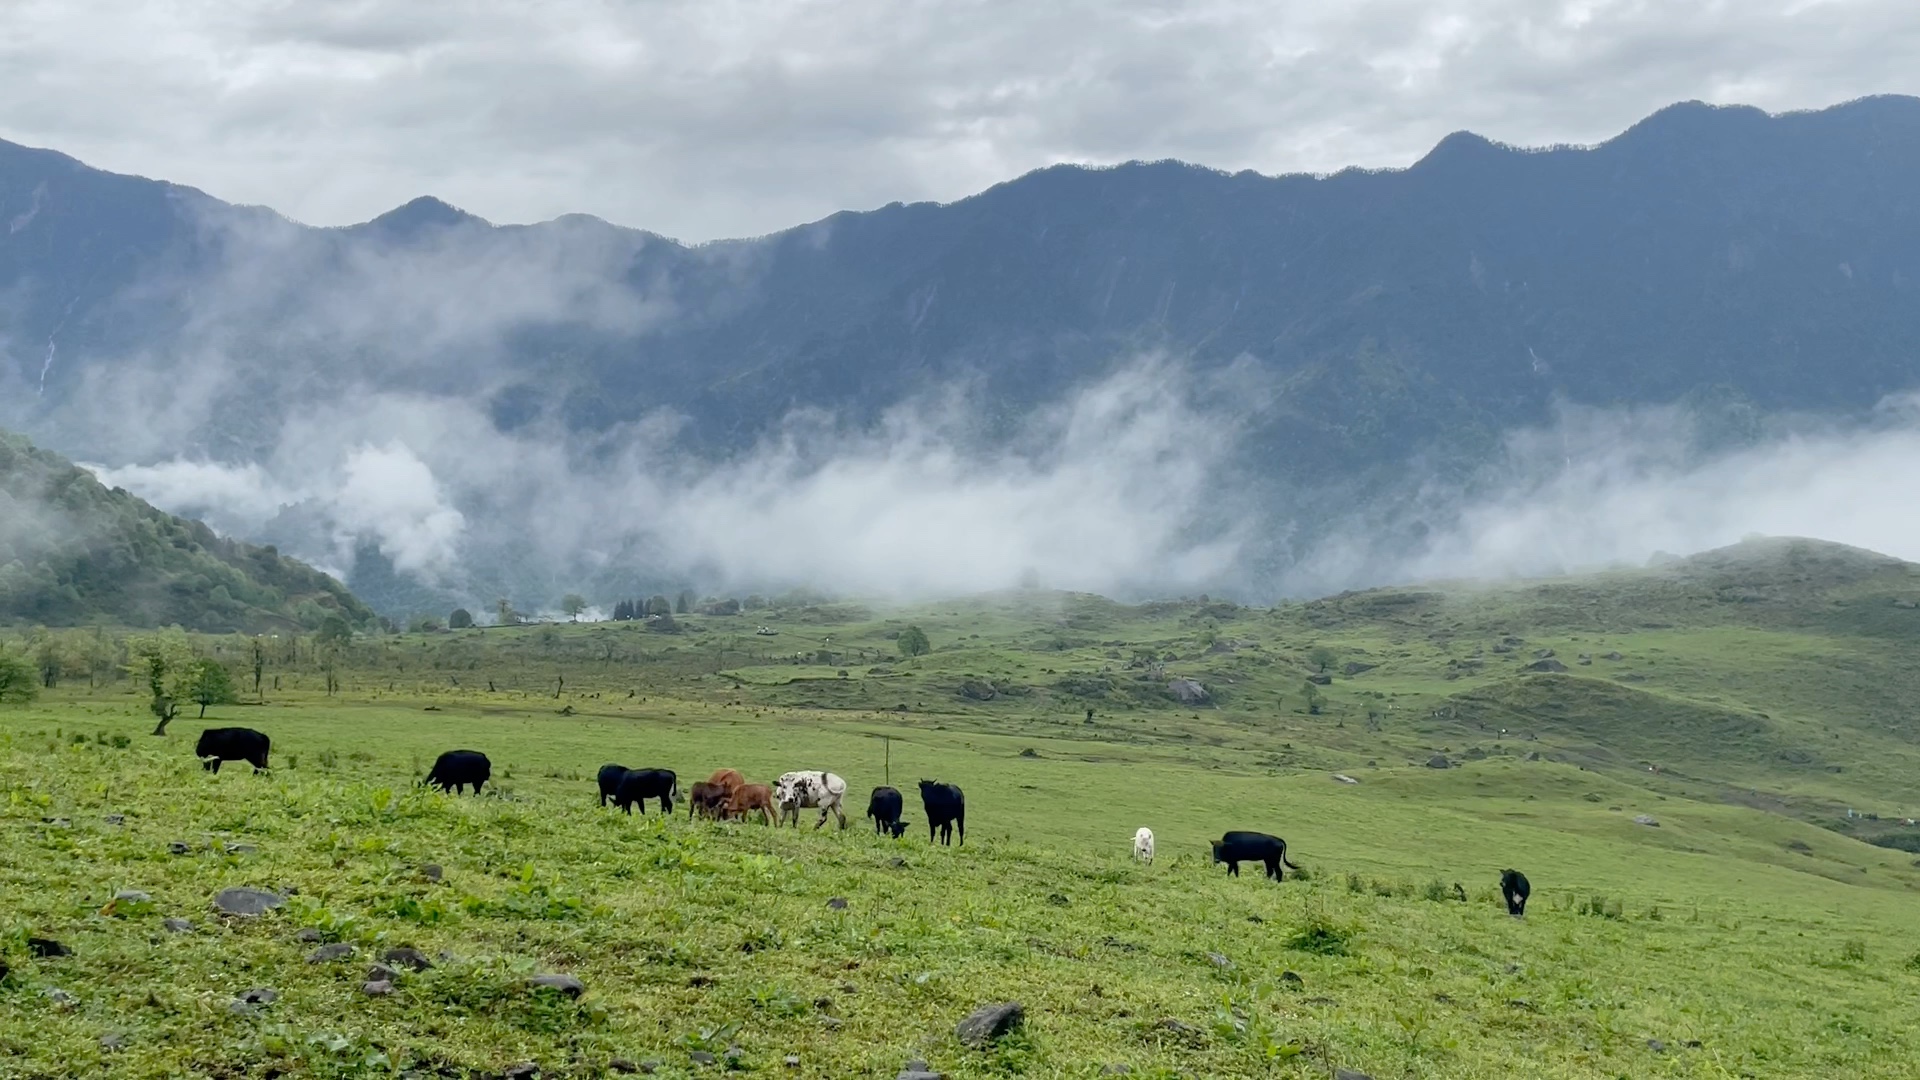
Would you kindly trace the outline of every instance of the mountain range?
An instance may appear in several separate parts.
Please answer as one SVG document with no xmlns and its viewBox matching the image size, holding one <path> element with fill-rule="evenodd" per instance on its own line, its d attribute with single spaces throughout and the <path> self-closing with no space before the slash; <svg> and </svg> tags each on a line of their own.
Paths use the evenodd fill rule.
<svg viewBox="0 0 1920 1080">
<path fill-rule="evenodd" d="M 697 559 L 662 555 L 669 504 L 645 512 L 528 501 L 554 487 L 529 471 L 527 447 L 555 447 L 553 467 L 593 478 L 588 494 L 630 469 L 635 439 L 681 470 L 740 460 L 814 416 L 835 433 L 883 431 L 893 411 L 958 387 L 968 453 L 1022 455 L 1035 417 L 1149 356 L 1187 404 L 1175 421 L 1189 432 L 1232 432 L 1204 472 L 1214 495 L 1154 511 L 1189 518 L 1200 539 L 1236 525 L 1262 537 L 1241 550 L 1241 578 L 1274 582 L 1355 506 L 1379 506 L 1380 531 L 1413 545 L 1436 521 L 1401 509 L 1436 480 L 1482 485 L 1518 430 L 1552 424 L 1561 409 L 1663 406 L 1684 412 L 1698 453 L 1753 444 L 1810 413 L 1852 423 L 1920 380 L 1920 99 L 1883 96 L 1801 114 L 1679 103 L 1597 146 L 1521 149 L 1458 132 L 1406 169 L 1276 177 L 1172 162 L 1043 169 L 962 200 L 847 212 L 765 237 L 692 245 L 582 216 L 500 227 L 426 196 L 355 227 L 315 228 L 160 181 L 100 172 L 57 153 L 0 143 L 0 422 L 75 457 L 110 467 L 187 463 L 221 479 L 146 493 L 168 506 L 347 569 L 387 611 L 494 592 L 543 594 L 585 582 L 620 596 L 702 572 Z M 353 497 L 354 447 L 404 443 L 428 474 L 421 503 L 384 516 Z M 458 535 L 457 558 L 416 552 L 437 523 Z M 541 534 L 576 534 L 591 520 L 610 522 L 591 553 Z M 1221 504 L 1258 506 L 1256 530 Z M 474 462 L 513 457 L 492 473 Z"/>
</svg>

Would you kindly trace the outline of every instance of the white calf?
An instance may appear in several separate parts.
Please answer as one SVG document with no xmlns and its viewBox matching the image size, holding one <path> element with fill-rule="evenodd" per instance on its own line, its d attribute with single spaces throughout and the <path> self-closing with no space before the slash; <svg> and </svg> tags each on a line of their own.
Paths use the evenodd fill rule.
<svg viewBox="0 0 1920 1080">
<path fill-rule="evenodd" d="M 842 806 L 846 790 L 846 782 L 834 773 L 818 771 L 799 771 L 783 774 L 776 782 L 774 796 L 780 812 L 780 824 L 784 824 L 790 814 L 797 829 L 800 809 L 818 807 L 821 813 L 815 829 L 823 826 L 830 812 L 838 819 L 840 829 L 845 829 L 847 822 Z"/>
<path fill-rule="evenodd" d="M 1153 863 L 1155 847 L 1154 835 L 1150 828 L 1142 827 L 1134 835 L 1133 846 L 1134 855 L 1141 860 L 1149 864 Z"/>
</svg>

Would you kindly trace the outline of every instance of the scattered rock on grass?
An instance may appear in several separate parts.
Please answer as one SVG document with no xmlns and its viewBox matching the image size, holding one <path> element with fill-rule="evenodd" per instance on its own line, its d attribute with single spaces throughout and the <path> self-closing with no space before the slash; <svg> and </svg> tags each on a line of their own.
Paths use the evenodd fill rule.
<svg viewBox="0 0 1920 1080">
<path fill-rule="evenodd" d="M 712 1065 L 716 1063 L 717 1059 L 712 1053 L 705 1051 L 692 1051 L 689 1055 L 690 1062 L 696 1065 Z"/>
<path fill-rule="evenodd" d="M 399 976 L 397 971 L 385 964 L 376 963 L 370 966 L 366 978 L 368 982 L 386 981 L 391 982 L 397 980 Z"/>
<path fill-rule="evenodd" d="M 382 954 L 381 959 L 388 964 L 408 967 L 415 971 L 429 970 L 433 965 L 424 954 L 414 948 L 405 946 L 388 949 Z"/>
<path fill-rule="evenodd" d="M 1335 773 L 1332 778 L 1337 782 L 1350 785 L 1360 783 L 1357 779 L 1347 775 Z"/>
<path fill-rule="evenodd" d="M 909 1070 L 900 1071 L 895 1080 L 947 1080 L 947 1074 L 926 1070 Z"/>
<path fill-rule="evenodd" d="M 1436 754 L 1430 757 L 1427 762 L 1427 767 L 1435 769 L 1446 769 L 1452 767 L 1451 763 L 1445 755 Z"/>
<path fill-rule="evenodd" d="M 440 865 L 431 863 L 423 866 L 420 872 L 422 877 L 430 881 L 436 882 L 441 881 L 444 875 L 443 869 Z"/>
<path fill-rule="evenodd" d="M 64 1009 L 70 1009 L 78 1006 L 78 999 L 72 994 L 62 988 L 49 988 L 44 991 L 44 996 L 57 1007 Z"/>
<path fill-rule="evenodd" d="M 294 936 L 295 941 L 312 943 L 323 941 L 325 936 L 321 930 L 309 927 L 299 930 Z"/>
<path fill-rule="evenodd" d="M 1646 1044 L 1649 1050 L 1658 1053 L 1664 1052 L 1667 1048 L 1665 1043 L 1659 1039 L 1649 1039 Z"/>
<path fill-rule="evenodd" d="M 623 1074 L 631 1074 L 644 1071 L 642 1065 L 625 1058 L 615 1057 L 608 1062 L 608 1069 L 612 1072 Z M 646 1068 L 645 1072 L 652 1072 L 652 1068 Z"/>
<path fill-rule="evenodd" d="M 101 1036 L 99 1043 L 103 1050 L 111 1052 L 124 1049 L 127 1044 L 127 1038 L 121 1033 L 108 1033 Z"/>
<path fill-rule="evenodd" d="M 368 996 L 385 996 L 391 994 L 393 989 L 393 982 L 388 979 L 378 979 L 365 982 L 362 987 L 362 992 Z"/>
<path fill-rule="evenodd" d="M 234 887 L 222 891 L 213 898 L 213 906 L 221 913 L 242 916 L 257 916 L 285 905 L 285 897 L 278 893 L 263 889 L 248 887 Z"/>
<path fill-rule="evenodd" d="M 168 849 L 171 854 L 178 855 L 186 855 L 192 850 L 187 843 L 179 841 L 169 842 Z"/>
<path fill-rule="evenodd" d="M 1231 970 L 1234 966 L 1233 962 L 1227 957 L 1222 954 L 1214 952 L 1205 953 L 1207 958 L 1214 966 L 1224 970 Z"/>
<path fill-rule="evenodd" d="M 1280 976 L 1280 981 L 1285 984 L 1297 987 L 1303 985 L 1304 980 L 1298 973 L 1290 970 L 1284 970 Z"/>
<path fill-rule="evenodd" d="M 41 937 L 28 937 L 27 942 L 29 950 L 35 957 L 44 958 L 64 957 L 72 955 L 72 950 L 63 944 L 55 940 Z"/>
<path fill-rule="evenodd" d="M 794 1055 L 790 1054 L 784 1058 L 783 1063 L 787 1068 L 796 1069 L 800 1067 L 801 1061 L 799 1055 Z"/>
<path fill-rule="evenodd" d="M 1343 1069 L 1336 1070 L 1335 1076 L 1335 1080 L 1373 1080 L 1370 1075 L 1355 1070 Z"/>
<path fill-rule="evenodd" d="M 1642 814 L 1636 816 L 1633 820 L 1635 824 L 1652 827 L 1659 827 L 1659 821 L 1650 815 Z"/>
<path fill-rule="evenodd" d="M 572 998 L 577 998 L 585 992 L 585 986 L 578 978 L 567 974 L 537 974 L 529 980 L 532 985 L 556 990 Z"/>
<path fill-rule="evenodd" d="M 537 1063 L 528 1061 L 508 1066 L 502 1074 L 504 1080 L 529 1080 L 540 1075 L 540 1069 Z"/>
<path fill-rule="evenodd" d="M 103 820 L 105 824 L 112 826 L 124 825 L 125 819 L 125 814 L 109 814 L 104 816 Z"/>
<path fill-rule="evenodd" d="M 982 1048 L 1018 1028 L 1025 1020 L 1024 1006 L 1016 1002 L 1008 1002 L 980 1007 L 963 1019 L 956 1028 L 956 1035 L 963 1044 L 976 1048 Z"/>
<path fill-rule="evenodd" d="M 355 947 L 350 943 L 334 943 L 325 945 L 312 951 L 306 958 L 307 964 L 318 964 L 347 959 L 355 953 Z"/>
<path fill-rule="evenodd" d="M 238 1000 L 249 1004 L 258 1005 L 272 1004 L 279 996 L 276 990 L 268 988 L 252 988 L 240 994 Z"/>
<path fill-rule="evenodd" d="M 227 855 L 243 855 L 255 853 L 259 850 L 257 846 L 249 843 L 231 842 L 225 844 L 223 849 Z"/>
<path fill-rule="evenodd" d="M 167 932 L 178 934 L 191 933 L 195 930 L 192 922 L 183 918 L 171 917 L 163 920 L 162 925 Z"/>
<path fill-rule="evenodd" d="M 846 910 L 848 906 L 848 901 L 842 897 L 832 897 L 826 903 L 827 907 L 834 910 Z"/>
</svg>

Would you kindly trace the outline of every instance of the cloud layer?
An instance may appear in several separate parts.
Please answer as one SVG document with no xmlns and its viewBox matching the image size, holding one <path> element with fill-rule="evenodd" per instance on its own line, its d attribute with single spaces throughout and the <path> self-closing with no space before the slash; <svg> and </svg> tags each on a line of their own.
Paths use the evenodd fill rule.
<svg viewBox="0 0 1920 1080">
<path fill-rule="evenodd" d="M 953 199 L 1043 164 L 1171 157 L 1272 172 L 1406 164 L 1457 128 L 1521 144 L 1602 140 L 1662 105 L 1693 98 L 1782 109 L 1820 107 L 1868 93 L 1919 91 L 1920 10 L 1902 0 L 1678 0 L 1358 0 L 1344 5 L 1272 4 L 1233 0 L 1026 3 L 1013 0 L 839 0 L 833 3 L 559 0 L 531 6 L 491 0 L 352 0 L 323 4 L 25 0 L 11 5 L 0 45 L 0 137 L 61 149 L 106 168 L 176 179 L 233 201 L 270 204 L 313 224 L 358 221 L 429 192 L 495 220 L 529 222 L 576 210 L 690 239 L 754 234 L 899 198 Z"/>
</svg>

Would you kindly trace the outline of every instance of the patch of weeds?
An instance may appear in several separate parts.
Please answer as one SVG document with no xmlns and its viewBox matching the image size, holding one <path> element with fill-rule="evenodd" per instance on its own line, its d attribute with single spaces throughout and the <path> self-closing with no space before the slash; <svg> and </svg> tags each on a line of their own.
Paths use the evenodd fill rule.
<svg viewBox="0 0 1920 1080">
<path fill-rule="evenodd" d="M 352 913 L 337 913 L 326 907 L 322 901 L 314 897 L 301 895 L 289 898 L 286 911 L 297 924 L 317 930 L 325 941 L 358 941 L 364 943 L 380 940 L 385 934 L 375 932 Z"/>
<path fill-rule="evenodd" d="M 803 1015 L 811 1011 L 812 1007 L 810 1002 L 785 987 L 773 987 L 755 991 L 749 998 L 757 1009 L 775 1017 L 793 1017 Z"/>
<path fill-rule="evenodd" d="M 1287 939 L 1287 947 L 1299 951 L 1328 956 L 1347 955 L 1349 942 L 1358 932 L 1354 928 L 1338 924 L 1317 913 L 1308 917 Z"/>
<path fill-rule="evenodd" d="M 1426 883 L 1421 889 L 1421 895 L 1423 899 L 1433 902 L 1442 902 L 1449 899 L 1449 891 L 1445 883 L 1439 879 L 1435 878 Z"/>
<path fill-rule="evenodd" d="M 429 896 L 423 901 L 413 896 L 394 896 L 374 909 L 376 913 L 422 925 L 437 925 L 450 921 L 456 913 L 436 896 Z"/>
<path fill-rule="evenodd" d="M 682 1036 L 680 1042 L 688 1050 L 706 1051 L 717 1055 L 724 1052 L 732 1043 L 743 1025 L 738 1021 L 732 1021 L 725 1024 L 707 1028 L 701 1028 Z"/>
<path fill-rule="evenodd" d="M 1905 967 L 1908 971 L 1920 973 L 1920 952 L 1916 952 L 1905 961 Z"/>
<path fill-rule="evenodd" d="M 1348 892 L 1356 894 L 1360 894 L 1366 892 L 1366 882 L 1361 876 L 1353 872 L 1348 872 L 1345 876 L 1345 881 Z"/>
<path fill-rule="evenodd" d="M 1624 917 L 1623 902 L 1617 898 L 1608 898 L 1601 894 L 1594 894 L 1584 899 L 1575 901 L 1574 908 L 1575 913 L 1621 921 Z"/>
<path fill-rule="evenodd" d="M 1867 958 L 1867 948 L 1864 940 L 1856 938 L 1844 941 L 1839 953 L 1841 960 L 1853 963 L 1864 963 Z"/>
</svg>

